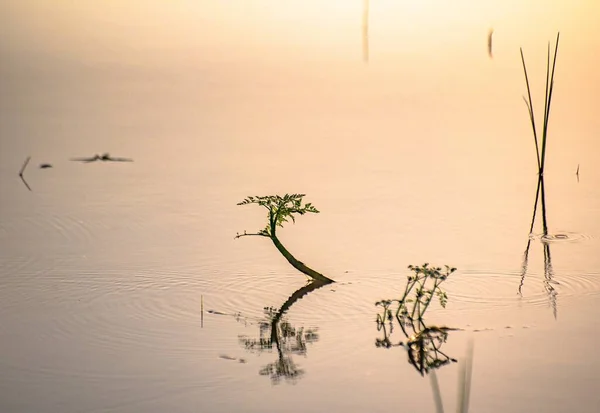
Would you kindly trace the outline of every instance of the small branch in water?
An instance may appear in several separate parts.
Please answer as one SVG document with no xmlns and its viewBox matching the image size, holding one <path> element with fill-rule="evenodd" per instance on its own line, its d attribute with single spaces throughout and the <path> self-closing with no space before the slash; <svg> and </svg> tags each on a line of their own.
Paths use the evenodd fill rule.
<svg viewBox="0 0 600 413">
<path fill-rule="evenodd" d="M 31 158 L 31 156 L 28 156 L 24 162 L 19 172 L 19 176 L 29 191 L 32 191 L 30 186 L 28 184 L 23 175 L 24 172 Z"/>
<path fill-rule="evenodd" d="M 235 240 L 244 236 L 259 236 L 268 237 L 270 236 L 264 233 L 246 233 L 245 230 L 243 234 L 240 234 L 238 232 L 234 238 Z"/>
<path fill-rule="evenodd" d="M 237 205 L 241 205 L 256 204 L 265 208 L 268 210 L 268 223 L 264 228 L 256 233 L 250 233 L 236 234 L 235 239 L 245 236 L 261 236 L 270 238 L 278 250 L 294 268 L 313 279 L 323 282 L 332 282 L 334 281 L 313 270 L 294 257 L 282 244 L 276 236 L 276 231 L 277 227 L 283 227 L 284 223 L 288 223 L 290 218 L 295 223 L 295 214 L 299 215 L 303 215 L 307 213 L 320 213 L 311 203 L 302 204 L 303 200 L 304 194 L 286 194 L 283 196 L 276 195 L 264 196 L 249 196 Z"/>
<path fill-rule="evenodd" d="M 24 163 L 21 168 L 19 174 L 20 177 L 23 177 L 24 170 L 25 170 L 31 158 L 31 156 L 28 156 L 24 162 Z"/>
</svg>

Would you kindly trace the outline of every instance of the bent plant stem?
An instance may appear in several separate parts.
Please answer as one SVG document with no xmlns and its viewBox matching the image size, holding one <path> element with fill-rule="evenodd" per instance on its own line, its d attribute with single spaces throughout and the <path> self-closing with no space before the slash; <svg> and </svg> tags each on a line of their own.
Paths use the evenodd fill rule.
<svg viewBox="0 0 600 413">
<path fill-rule="evenodd" d="M 249 233 L 237 234 L 235 238 L 239 238 L 243 236 L 261 236 L 270 238 L 273 243 L 278 250 L 294 268 L 311 278 L 322 283 L 333 283 L 335 281 L 310 268 L 293 256 L 284 246 L 278 238 L 276 234 L 276 229 L 278 226 L 283 227 L 283 223 L 288 222 L 288 218 L 295 222 L 294 214 L 303 215 L 308 212 L 316 213 L 320 212 L 309 203 L 302 205 L 302 199 L 305 194 L 287 194 L 284 196 L 266 196 L 248 197 L 237 205 L 245 205 L 253 203 L 265 207 L 268 211 L 268 223 L 266 227 L 257 233 Z"/>
<path fill-rule="evenodd" d="M 272 235 L 270 238 L 276 247 L 279 251 L 294 268 L 308 276 L 318 281 L 330 283 L 334 281 L 329 278 L 310 268 L 300 261 L 295 258 L 283 245 L 275 235 Z"/>
<path fill-rule="evenodd" d="M 434 281 L 434 285 L 433 287 L 428 293 L 428 299 L 425 304 L 422 310 L 421 312 L 420 310 L 420 315 L 423 315 L 427 309 L 433 297 L 434 292 L 436 291 L 441 283 L 441 281 L 437 279 Z"/>
<path fill-rule="evenodd" d="M 269 215 L 270 223 L 270 237 L 275 246 L 291 265 L 299 271 L 312 278 L 321 282 L 330 283 L 334 281 L 307 266 L 302 262 L 298 260 L 285 248 L 276 235 L 276 229 L 280 210 L 275 214 L 271 211 Z"/>
</svg>

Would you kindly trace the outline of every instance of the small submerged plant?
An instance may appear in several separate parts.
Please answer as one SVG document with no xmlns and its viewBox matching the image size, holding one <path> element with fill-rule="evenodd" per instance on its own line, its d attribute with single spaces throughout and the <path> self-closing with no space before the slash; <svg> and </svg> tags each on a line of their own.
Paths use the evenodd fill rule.
<svg viewBox="0 0 600 413">
<path fill-rule="evenodd" d="M 384 338 L 377 338 L 375 343 L 376 347 L 382 348 L 403 347 L 407 352 L 409 363 L 423 376 L 428 373 L 430 379 L 437 412 L 444 412 L 440 388 L 435 371 L 442 366 L 458 362 L 440 349 L 446 342 L 450 331 L 459 329 L 442 326 L 437 326 L 425 323 L 424 316 L 433 299 L 437 297 L 441 306 L 445 308 L 448 298 L 446 292 L 439 287 L 457 269 L 449 266 L 439 267 L 433 267 L 426 263 L 421 266 L 407 266 L 412 272 L 407 278 L 407 283 L 401 299 L 390 299 L 378 301 L 375 305 L 383 308 L 382 314 L 377 314 L 377 325 L 378 331 L 383 331 Z M 469 348 L 469 353 L 459 376 L 459 393 L 457 411 L 461 413 L 467 412 L 470 393 L 472 360 L 472 342 Z M 406 338 L 406 342 L 401 341 L 395 344 L 390 339 L 394 326 L 394 319 L 397 320 Z"/>
<path fill-rule="evenodd" d="M 256 233 L 249 233 L 237 234 L 235 239 L 245 236 L 260 236 L 270 238 L 276 247 L 292 266 L 301 272 L 315 280 L 325 283 L 330 283 L 335 281 L 308 267 L 302 262 L 298 260 L 285 248 L 276 235 L 276 231 L 277 227 L 281 227 L 291 219 L 295 224 L 295 215 L 303 215 L 307 213 L 320 213 L 311 203 L 302 204 L 303 198 L 306 194 L 286 194 L 283 196 L 276 195 L 264 196 L 250 196 L 237 204 L 238 205 L 256 204 L 267 209 L 268 213 L 268 221 L 266 227 Z"/>
<path fill-rule="evenodd" d="M 447 301 L 447 294 L 440 286 L 456 269 L 446 265 L 444 270 L 440 267 L 430 267 L 427 262 L 422 266 L 417 266 L 409 265 L 408 268 L 414 273 L 407 276 L 407 282 L 403 296 L 399 299 L 377 301 L 376 305 L 384 308 L 383 314 L 378 314 L 377 317 L 378 324 L 392 319 L 392 311 L 390 308 L 394 302 L 398 304 L 395 312 L 395 316 L 402 328 L 409 327 L 415 331 L 426 328 L 423 317 L 431 302 L 434 296 L 438 297 L 441 306 L 445 308 Z M 413 292 L 413 296 L 409 295 Z"/>
<path fill-rule="evenodd" d="M 377 322 L 378 330 L 384 330 L 384 339 L 376 339 L 376 346 L 387 348 L 398 346 L 405 347 L 408 352 L 409 363 L 413 365 L 422 375 L 456 360 L 443 353 L 440 348 L 446 341 L 448 334 L 453 328 L 442 326 L 427 325 L 424 320 L 424 315 L 434 298 L 437 297 L 441 306 L 445 308 L 447 301 L 447 293 L 439 286 L 457 269 L 448 266 L 442 267 L 432 267 L 427 263 L 421 266 L 407 266 L 413 272 L 407 278 L 407 283 L 401 299 L 388 299 L 379 301 L 375 305 L 383 308 L 382 314 L 377 314 Z M 392 344 L 389 335 L 393 331 L 393 318 L 397 320 L 407 340 L 405 343 Z M 389 322 L 390 333 L 387 332 L 386 322 Z M 396 307 L 394 312 L 392 306 Z"/>
<path fill-rule="evenodd" d="M 533 105 L 529 80 L 522 48 L 520 49 L 527 89 L 527 98 L 523 97 L 527 106 L 532 128 L 536 148 L 537 160 L 539 175 L 543 176 L 545 164 L 547 141 L 548 124 L 554 84 L 554 77 L 560 34 L 559 32 L 557 35 L 555 48 L 552 65 L 552 70 L 550 71 L 551 60 L 550 43 L 548 45 L 547 69 L 546 74 L 545 96 L 544 109 L 544 116 L 542 128 L 541 147 L 538 138 Z"/>
</svg>

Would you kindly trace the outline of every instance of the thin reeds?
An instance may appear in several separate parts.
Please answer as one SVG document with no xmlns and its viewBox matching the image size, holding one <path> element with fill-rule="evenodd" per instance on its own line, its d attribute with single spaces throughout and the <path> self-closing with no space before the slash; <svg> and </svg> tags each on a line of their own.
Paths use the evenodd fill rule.
<svg viewBox="0 0 600 413">
<path fill-rule="evenodd" d="M 548 52 L 546 78 L 544 110 L 544 116 L 542 130 L 541 143 L 539 142 L 534 113 L 534 109 L 531 94 L 531 90 L 527 71 L 523 52 L 522 48 L 520 49 L 525 78 L 527 87 L 527 98 L 523 97 L 528 109 L 533 132 L 536 150 L 539 175 L 543 176 L 546 154 L 548 125 L 554 82 L 554 77 L 560 34 L 559 32 L 557 35 L 552 65 L 552 69 L 550 72 L 551 50 L 548 42 Z"/>
</svg>

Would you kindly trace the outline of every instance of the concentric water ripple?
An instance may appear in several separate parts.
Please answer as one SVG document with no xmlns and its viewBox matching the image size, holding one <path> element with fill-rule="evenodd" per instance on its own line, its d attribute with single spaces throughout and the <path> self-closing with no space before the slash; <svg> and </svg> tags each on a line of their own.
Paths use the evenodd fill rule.
<svg viewBox="0 0 600 413">
<path fill-rule="evenodd" d="M 560 294 L 571 297 L 586 295 L 596 295 L 600 294 L 600 272 L 578 273 L 561 273 L 560 276 L 555 276 L 555 279 L 559 282 L 559 287 L 558 289 Z"/>
<path fill-rule="evenodd" d="M 532 234 L 531 237 L 545 243 L 575 243 L 588 241 L 595 239 L 592 235 L 580 233 L 566 231 L 546 234 Z"/>
<path fill-rule="evenodd" d="M 454 306 L 459 305 L 463 307 L 466 303 L 476 311 L 482 311 L 502 307 L 512 306 L 520 302 L 524 302 L 533 305 L 541 305 L 547 303 L 548 296 L 543 289 L 539 288 L 523 294 L 518 291 L 522 280 L 520 272 L 503 272 L 480 270 L 470 270 L 459 272 L 445 283 L 445 288 Z M 537 274 L 528 273 L 527 278 L 531 280 L 538 277 Z"/>
<path fill-rule="evenodd" d="M 583 295 L 600 294 L 600 277 L 596 274 L 568 274 L 554 271 L 543 273 L 544 272 L 527 271 L 525 275 L 519 272 L 500 272 L 480 270 L 471 270 L 457 274 L 457 278 L 448 281 L 446 286 L 450 299 L 454 303 L 474 304 L 476 310 L 485 310 L 501 307 L 506 307 L 520 303 L 526 303 L 530 305 L 545 305 L 560 296 L 561 299 Z"/>
</svg>

